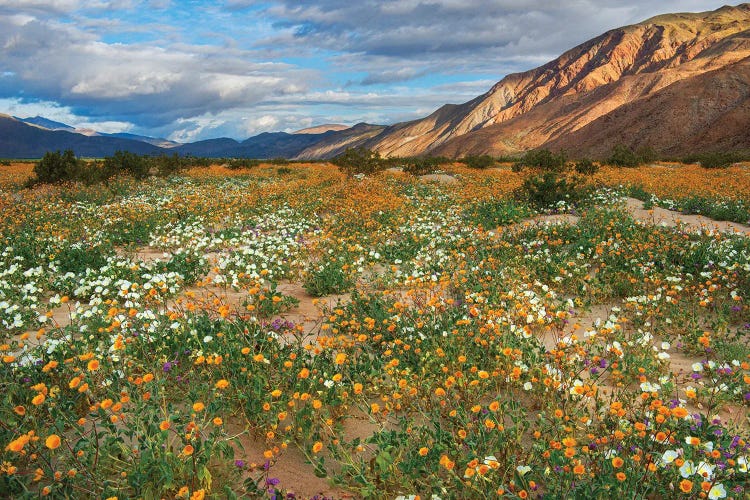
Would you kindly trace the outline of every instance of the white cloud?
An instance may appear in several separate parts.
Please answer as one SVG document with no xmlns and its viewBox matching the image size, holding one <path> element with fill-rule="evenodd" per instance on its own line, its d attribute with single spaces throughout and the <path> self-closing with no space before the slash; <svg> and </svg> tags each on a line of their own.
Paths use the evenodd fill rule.
<svg viewBox="0 0 750 500">
<path fill-rule="evenodd" d="M 107 133 L 115 133 L 130 132 L 134 126 L 132 123 L 115 121 L 107 121 L 91 122 L 85 121 L 83 122 L 78 122 L 76 128 L 95 130 L 98 132 Z"/>
<path fill-rule="evenodd" d="M 20 23 L 17 16 L 10 19 L 0 18 L 0 46 L 5 47 L 0 54 L 0 66 L 13 75 L 0 80 L 0 97 L 21 97 L 16 94 L 22 89 L 23 97 L 63 103 L 72 108 L 90 110 L 93 116 L 100 116 L 117 121 L 140 120 L 144 125 L 156 126 L 171 122 L 178 118 L 189 118 L 255 104 L 269 97 L 304 92 L 304 72 L 285 64 L 252 61 L 250 54 L 218 47 L 181 45 L 164 48 L 145 43 L 105 43 L 93 35 L 64 24 L 36 19 Z"/>
<path fill-rule="evenodd" d="M 274 130 L 278 125 L 280 120 L 278 117 L 268 114 L 256 117 L 244 119 L 245 129 L 248 135 L 253 135 L 261 131 L 265 131 Z"/>
</svg>

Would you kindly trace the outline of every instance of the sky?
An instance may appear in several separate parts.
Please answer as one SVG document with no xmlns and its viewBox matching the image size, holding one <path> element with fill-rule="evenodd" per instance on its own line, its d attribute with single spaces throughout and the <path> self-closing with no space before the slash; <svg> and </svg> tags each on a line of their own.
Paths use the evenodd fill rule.
<svg viewBox="0 0 750 500">
<path fill-rule="evenodd" d="M 268 131 L 290 131 L 325 123 L 354 124 L 360 122 L 387 124 L 424 117 L 445 103 L 462 103 L 482 94 L 507 74 L 532 69 L 555 58 L 564 51 L 610 29 L 638 22 L 661 13 L 715 10 L 726 1 L 692 0 L 639 0 L 627 2 L 604 0 L 356 0 L 286 1 L 227 0 L 212 2 L 193 0 L 0 0 L 0 112 L 20 117 L 41 116 L 78 127 L 107 132 L 127 132 L 187 142 L 219 137 L 242 139 Z"/>
</svg>

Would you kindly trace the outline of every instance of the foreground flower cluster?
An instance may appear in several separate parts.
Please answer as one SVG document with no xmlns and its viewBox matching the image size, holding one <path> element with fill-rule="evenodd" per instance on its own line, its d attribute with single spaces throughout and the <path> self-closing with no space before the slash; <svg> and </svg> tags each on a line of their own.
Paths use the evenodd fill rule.
<svg viewBox="0 0 750 500">
<path fill-rule="evenodd" d="M 327 477 L 335 491 L 376 498 L 597 497 L 627 493 L 628 497 L 743 498 L 749 494 L 750 428 L 750 241 L 746 235 L 682 226 L 668 227 L 634 219 L 622 199 L 635 185 L 657 196 L 678 200 L 679 190 L 649 187 L 647 167 L 596 178 L 599 190 L 570 216 L 541 216 L 510 198 L 524 175 L 508 171 L 479 172 L 456 168 L 454 184 L 424 183 L 398 172 L 348 180 L 327 164 L 231 171 L 218 167 L 194 170 L 183 176 L 99 187 L 67 186 L 21 190 L 8 181 L 0 192 L 3 220 L 0 231 L 0 493 L 18 498 L 207 498 L 307 496 L 316 476 Z M 296 455 L 306 473 L 281 478 L 276 471 Z M 731 199 L 712 171 L 707 196 Z M 486 214 L 502 214 L 502 227 L 488 227 Z"/>
</svg>

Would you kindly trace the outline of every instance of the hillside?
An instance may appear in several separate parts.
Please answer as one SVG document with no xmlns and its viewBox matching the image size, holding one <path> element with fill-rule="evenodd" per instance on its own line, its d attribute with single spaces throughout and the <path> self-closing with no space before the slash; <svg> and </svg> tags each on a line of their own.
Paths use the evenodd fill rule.
<svg viewBox="0 0 750 500">
<path fill-rule="evenodd" d="M 295 131 L 293 134 L 321 134 L 330 131 L 341 131 L 350 128 L 349 126 L 340 124 L 325 124 L 306 128 Z"/>
<path fill-rule="evenodd" d="M 392 125 L 373 137 L 346 138 L 351 142 L 358 142 L 387 156 L 407 156 L 428 153 L 458 156 L 470 153 L 506 154 L 538 147 L 578 130 L 622 106 L 656 94 L 669 85 L 728 67 L 749 56 L 750 3 L 703 13 L 673 14 L 656 17 L 638 24 L 613 30 L 571 49 L 549 63 L 527 72 L 508 75 L 483 95 L 461 105 L 445 105 L 424 119 Z M 327 156 L 336 148 L 329 143 L 320 148 L 308 148 L 304 154 L 310 157 Z M 608 143 L 618 139 L 611 135 L 599 138 Z M 659 104 L 670 107 L 664 96 Z"/>
<path fill-rule="evenodd" d="M 654 94 L 633 103 L 626 104 L 592 122 L 576 131 L 548 142 L 545 146 L 554 149 L 564 149 L 595 157 L 603 157 L 610 151 L 614 136 L 621 143 L 633 149 L 647 145 L 665 155 L 680 155 L 710 151 L 750 149 L 750 57 L 734 65 L 677 82 Z"/>
<path fill-rule="evenodd" d="M 31 125 L 35 125 L 41 127 L 51 130 L 62 130 L 75 131 L 75 127 L 40 116 L 36 116 L 27 118 L 21 118 L 14 116 L 12 117 L 18 120 Z"/>
<path fill-rule="evenodd" d="M 334 132 L 300 152 L 295 158 L 300 159 L 331 158 L 345 151 L 346 149 L 361 146 L 384 131 L 387 127 L 380 125 L 375 125 L 364 123 L 359 123 L 350 128 L 338 132 Z"/>
</svg>

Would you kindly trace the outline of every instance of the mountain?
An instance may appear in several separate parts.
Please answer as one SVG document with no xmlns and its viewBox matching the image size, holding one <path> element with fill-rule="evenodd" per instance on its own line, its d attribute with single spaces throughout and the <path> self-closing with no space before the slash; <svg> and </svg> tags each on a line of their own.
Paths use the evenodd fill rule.
<svg viewBox="0 0 750 500">
<path fill-rule="evenodd" d="M 346 125 L 336 124 L 325 124 L 306 128 L 295 131 L 293 134 L 319 134 L 330 131 L 339 131 L 348 129 L 350 127 Z"/>
<path fill-rule="evenodd" d="M 179 143 L 165 139 L 126 133 L 104 133 L 91 129 L 84 129 L 78 128 L 40 116 L 25 118 L 11 117 L 27 124 L 36 126 L 55 131 L 62 130 L 76 133 L 87 136 L 99 136 L 120 138 L 143 142 L 164 148 L 170 148 L 179 145 Z"/>
<path fill-rule="evenodd" d="M 112 155 L 116 150 L 126 150 L 134 153 L 152 155 L 162 153 L 162 149 L 147 143 L 125 139 L 99 136 L 88 136 L 65 130 L 51 130 L 26 123 L 7 115 L 0 114 L 0 157 L 9 158 L 39 158 L 49 151 L 72 149 L 78 156 L 93 157 L 100 157 Z"/>
<path fill-rule="evenodd" d="M 297 159 L 308 159 L 331 158 L 343 152 L 347 149 L 365 145 L 369 141 L 383 132 L 387 128 L 382 125 L 375 125 L 364 123 L 359 123 L 344 130 L 329 133 L 327 137 L 322 138 L 317 142 L 301 151 L 296 156 Z"/>
<path fill-rule="evenodd" d="M 241 142 L 227 138 L 205 140 L 175 147 L 170 151 L 183 155 L 190 155 L 202 157 L 229 157 L 267 159 L 282 157 L 287 158 L 295 157 L 306 148 L 324 139 L 328 135 L 336 132 L 331 131 L 320 134 L 291 134 L 283 132 L 267 133 L 262 133 Z"/>
<path fill-rule="evenodd" d="M 424 119 L 388 126 L 377 134 L 341 137 L 341 143 L 357 143 L 388 156 L 408 156 L 428 153 L 453 156 L 488 153 L 497 155 L 520 152 L 547 145 L 584 148 L 579 153 L 600 152 L 629 137 L 640 146 L 663 147 L 674 154 L 684 152 L 695 134 L 719 139 L 730 132 L 708 130 L 711 126 L 722 123 L 723 115 L 708 114 L 698 119 L 702 127 L 684 118 L 690 114 L 683 107 L 697 111 L 710 109 L 714 102 L 735 101 L 733 120 L 740 125 L 750 126 L 750 117 L 738 100 L 743 91 L 739 77 L 743 60 L 750 56 L 750 3 L 734 7 L 726 6 L 711 12 L 662 15 L 640 23 L 609 31 L 566 52 L 551 62 L 530 71 L 506 76 L 486 93 L 464 104 L 443 106 Z M 650 125 L 648 117 L 657 111 L 665 122 L 660 123 L 661 130 L 679 130 L 680 142 L 661 140 L 641 132 Z M 626 105 L 620 112 L 633 119 L 625 130 L 616 118 L 624 115 L 614 114 L 596 126 L 609 123 L 607 130 L 597 129 L 597 142 L 586 141 L 584 129 Z M 329 141 L 304 150 L 305 157 L 327 157 L 341 148 Z M 728 85 L 689 97 L 678 92 L 699 90 L 709 81 Z"/>
<path fill-rule="evenodd" d="M 218 138 L 199 141 L 182 145 L 174 148 L 172 152 L 181 155 L 189 155 L 199 157 L 219 157 L 226 156 L 222 152 L 237 148 L 240 143 L 234 139 L 226 138 Z"/>
<path fill-rule="evenodd" d="M 331 141 L 340 145 L 349 143 L 340 136 L 349 133 L 350 127 L 345 127 L 339 131 L 332 129 L 317 133 L 311 128 L 307 132 L 290 134 L 284 132 L 262 133 L 241 142 L 230 138 L 209 139 L 186 144 L 180 144 L 169 140 L 124 133 L 106 134 L 91 130 L 76 129 L 41 117 L 22 119 L 0 114 L 0 158 L 39 158 L 49 151 L 72 149 L 78 156 L 99 157 L 112 155 L 116 150 L 125 150 L 140 154 L 156 155 L 173 154 L 220 158 L 230 157 L 268 159 L 281 157 L 288 158 L 296 157 L 306 149 L 314 145 Z M 359 134 L 364 127 L 379 131 L 382 127 L 360 124 L 353 129 Z M 68 127 L 63 130 L 54 129 L 49 127 Z"/>
<path fill-rule="evenodd" d="M 546 143 L 546 147 L 556 150 L 577 151 L 598 158 L 606 157 L 614 141 L 634 149 L 647 145 L 663 154 L 675 156 L 711 151 L 743 150 L 750 151 L 750 57 L 730 66 L 677 82 L 656 93 L 636 102 L 626 104 L 571 133 L 559 137 Z"/>
<path fill-rule="evenodd" d="M 39 126 L 51 130 L 63 130 L 74 131 L 75 127 L 59 122 L 55 121 L 39 116 L 24 118 L 15 117 L 12 117 L 27 124 Z"/>
<path fill-rule="evenodd" d="M 98 135 L 133 140 L 143 142 L 163 148 L 172 148 L 180 145 L 180 143 L 162 138 L 157 138 L 127 133 L 113 133 L 109 134 L 101 133 Z"/>
<path fill-rule="evenodd" d="M 270 133 L 262 133 L 243 141 L 237 149 L 231 151 L 229 156 L 255 158 L 265 159 L 283 157 L 284 158 L 291 158 L 296 156 L 306 148 L 320 141 L 330 134 L 335 134 L 334 130 L 321 133 L 291 134 L 282 132 Z"/>
</svg>

